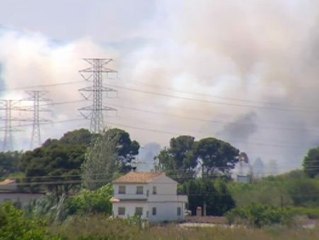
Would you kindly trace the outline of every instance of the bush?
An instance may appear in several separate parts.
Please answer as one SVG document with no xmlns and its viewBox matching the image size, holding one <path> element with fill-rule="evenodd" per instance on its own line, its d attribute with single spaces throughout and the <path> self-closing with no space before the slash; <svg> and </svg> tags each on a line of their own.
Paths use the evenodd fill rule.
<svg viewBox="0 0 319 240">
<path fill-rule="evenodd" d="M 0 206 L 0 239 L 3 240 L 58 240 L 61 238 L 49 235 L 46 229 L 44 222 L 37 220 L 32 219 L 25 217 L 24 212 L 16 208 L 10 203 L 6 203 Z"/>
<path fill-rule="evenodd" d="M 279 208 L 267 205 L 257 204 L 252 204 L 246 207 L 233 209 L 225 215 L 230 223 L 241 223 L 250 226 L 259 228 L 264 226 L 276 224 L 288 224 L 292 222 L 293 215 L 291 211 L 287 209 Z"/>
<path fill-rule="evenodd" d="M 110 200 L 113 194 L 113 189 L 111 184 L 108 184 L 94 191 L 92 191 L 85 189 L 76 195 L 68 199 L 66 203 L 66 210 L 68 215 L 81 214 L 87 214 L 102 213 L 110 215 L 112 214 L 112 204 Z"/>
</svg>

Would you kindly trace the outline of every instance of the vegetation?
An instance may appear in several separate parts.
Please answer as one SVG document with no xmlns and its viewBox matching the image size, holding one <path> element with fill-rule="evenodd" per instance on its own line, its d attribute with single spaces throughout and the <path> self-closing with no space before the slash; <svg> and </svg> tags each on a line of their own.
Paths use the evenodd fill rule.
<svg viewBox="0 0 319 240">
<path fill-rule="evenodd" d="M 181 193 L 188 195 L 188 209 L 191 210 L 193 215 L 195 215 L 197 207 L 205 208 L 207 215 L 221 216 L 225 214 L 229 210 L 235 207 L 235 203 L 227 188 L 226 181 L 219 179 L 220 180 L 204 179 L 193 179 L 195 180 L 190 180 L 182 184 L 180 188 Z"/>
<path fill-rule="evenodd" d="M 0 205 L 0 239 L 7 240 L 50 240 L 58 240 L 62 238 L 56 236 L 52 236 L 55 234 L 49 234 L 49 233 L 44 222 L 36 219 L 28 218 L 25 216 L 23 211 L 15 208 L 12 204 L 8 203 Z"/>
<path fill-rule="evenodd" d="M 55 193 L 56 197 L 79 189 L 82 172 L 87 188 L 96 189 L 110 181 L 116 172 L 125 173 L 131 169 L 130 163 L 138 153 L 139 145 L 136 141 L 131 141 L 128 133 L 119 129 L 109 129 L 101 135 L 91 134 L 87 129 L 79 129 L 65 134 L 60 140 L 54 139 L 49 139 L 44 142 L 42 146 L 32 151 L 28 151 L 22 154 L 21 160 L 19 166 L 25 175 L 23 183 L 31 187 L 32 191 L 44 190 Z M 96 177 L 105 177 L 103 182 L 98 183 L 94 183 Z M 108 163 L 105 167 L 103 162 L 107 161 Z M 89 186 L 89 181 L 95 186 Z"/>
<path fill-rule="evenodd" d="M 110 139 L 110 137 L 104 133 L 103 135 L 97 137 L 97 138 L 93 144 L 88 150 L 83 163 L 81 167 L 82 171 L 82 176 L 83 184 L 87 189 L 93 190 L 98 188 L 112 181 L 112 180 L 119 172 L 119 166 L 117 160 L 118 157 L 116 151 L 116 143 L 114 139 Z"/>
<path fill-rule="evenodd" d="M 230 228 L 223 227 L 195 228 L 185 228 L 175 225 L 142 226 L 138 223 L 134 221 L 108 218 L 99 214 L 83 216 L 76 216 L 67 220 L 61 224 L 57 223 L 49 224 L 42 220 L 36 220 L 25 216 L 22 211 L 15 208 L 11 204 L 0 205 L 0 239 L 23 240 L 104 240 L 129 239 L 133 240 L 154 239 L 204 239 L 233 240 L 231 239 L 244 240 L 256 239 L 265 240 L 278 240 L 282 239 L 297 240 L 311 240 L 319 238 L 319 229 L 310 230 L 297 227 L 291 228 L 264 228 L 260 229 L 240 227 Z"/>
<path fill-rule="evenodd" d="M 276 207 L 319 207 L 319 179 L 311 179 L 302 173 L 304 172 L 295 170 L 287 174 L 285 174 L 274 177 L 268 177 L 250 184 L 229 183 L 228 186 L 230 192 L 235 201 L 237 207 L 245 207 L 253 203 L 259 203 Z"/>
<path fill-rule="evenodd" d="M 53 194 L 49 194 L 45 197 L 32 202 L 27 206 L 25 210 L 27 215 L 36 218 L 44 218 L 50 222 L 62 222 L 68 219 L 73 216 L 88 216 L 94 214 L 104 214 L 104 216 L 111 216 L 112 212 L 112 205 L 110 200 L 113 195 L 113 188 L 111 184 L 108 184 L 98 189 L 92 191 L 87 189 L 83 189 L 75 195 L 70 196 L 62 195 L 58 200 Z"/>
<path fill-rule="evenodd" d="M 170 139 L 170 147 L 161 151 L 158 157 L 158 168 L 166 172 L 171 177 L 180 183 L 182 183 L 187 180 L 195 178 L 196 172 L 196 168 L 200 167 L 201 171 L 200 175 L 204 178 L 212 178 L 222 176 L 230 177 L 230 170 L 234 168 L 236 163 L 238 162 L 239 150 L 232 146 L 230 144 L 214 138 L 205 138 L 198 141 L 194 141 L 194 137 L 188 136 L 178 136 L 180 137 Z"/>
<path fill-rule="evenodd" d="M 195 141 L 194 142 L 194 137 L 190 136 L 179 136 L 170 140 L 170 147 L 161 151 L 157 158 L 158 158 L 159 162 L 159 166 L 160 170 L 166 171 L 166 174 L 179 182 L 182 182 L 195 177 L 195 168 L 197 165 L 197 161 L 196 157 L 193 153 L 193 149 Z"/>
<path fill-rule="evenodd" d="M 204 138 L 199 141 L 195 146 L 194 153 L 201 162 L 202 172 L 202 176 L 205 177 L 217 176 L 221 175 L 225 176 L 230 177 L 230 171 L 234 168 L 236 163 L 238 162 L 239 150 L 234 147 L 228 143 L 214 138 Z"/>
<path fill-rule="evenodd" d="M 234 209 L 227 213 L 227 217 L 230 223 L 239 223 L 254 227 L 258 227 L 258 228 L 269 225 L 278 224 L 288 224 L 292 222 L 292 215 L 293 217 L 292 211 L 285 208 L 279 208 L 268 205 L 258 204 L 251 204 L 250 206 L 239 208 Z"/>
<path fill-rule="evenodd" d="M 21 152 L 13 151 L 14 152 L 9 151 L 7 152 L 0 152 L 0 181 L 3 180 L 11 175 L 16 174 L 20 172 L 18 165 L 19 162 L 21 158 L 22 154 Z"/>
<path fill-rule="evenodd" d="M 307 175 L 308 176 L 313 178 L 319 175 L 319 147 L 315 148 L 313 148 L 309 150 L 305 158 L 304 159 L 303 164 L 304 170 Z"/>
<path fill-rule="evenodd" d="M 132 168 L 131 162 L 135 157 L 138 153 L 139 145 L 136 141 L 131 141 L 128 133 L 122 130 L 118 129 L 112 129 L 105 131 L 96 138 L 94 142 L 88 150 L 83 163 L 81 167 L 82 169 L 82 177 L 84 186 L 89 189 L 92 190 L 96 189 L 110 182 L 121 173 L 125 173 Z"/>
<path fill-rule="evenodd" d="M 22 182 L 29 183 L 35 183 L 30 186 L 33 191 L 39 190 L 39 188 L 55 193 L 56 196 L 60 196 L 64 193 L 67 193 L 80 183 L 81 165 L 83 163 L 86 150 L 90 143 L 91 136 L 88 130 L 82 129 L 66 133 L 60 140 L 53 139 L 49 139 L 40 147 L 31 151 L 25 152 L 21 158 L 20 167 L 25 172 L 25 178 Z"/>
<path fill-rule="evenodd" d="M 304 161 L 304 171 L 298 170 L 286 174 L 264 178 L 249 184 L 242 184 L 231 181 L 230 172 L 241 155 L 237 149 L 230 144 L 214 138 L 207 138 L 197 141 L 191 136 L 180 136 L 171 139 L 169 148 L 162 150 L 158 157 L 158 168 L 179 182 L 178 192 L 189 196 L 189 209 L 195 214 L 197 206 L 205 208 L 207 215 L 227 216 L 230 223 L 243 224 L 247 229 L 239 227 L 234 229 L 220 228 L 189 228 L 185 229 L 175 225 L 144 226 L 139 219 L 122 220 L 110 218 L 112 211 L 110 200 L 113 194 L 110 181 L 119 175 L 125 173 L 133 168 L 132 163 L 139 150 L 139 143 L 131 140 L 128 133 L 119 129 L 111 129 L 99 134 L 92 134 L 88 130 L 82 129 L 66 133 L 61 139 L 48 139 L 41 147 L 24 153 L 14 152 L 0 153 L 0 174 L 3 179 L 23 171 L 24 177 L 22 184 L 29 184 L 32 191 L 44 190 L 48 193 L 45 198 L 29 205 L 25 211 L 19 210 L 9 204 L 0 205 L 0 239 L 92 239 L 235 239 L 308 239 L 319 239 L 319 227 L 312 230 L 305 230 L 293 225 L 295 229 L 286 229 L 287 225 L 294 224 L 297 219 L 319 219 L 319 181 L 316 170 L 318 148 L 310 150 Z"/>
<path fill-rule="evenodd" d="M 65 210 L 68 215 L 81 215 L 98 214 L 96 213 L 105 214 L 111 217 L 112 211 L 112 205 L 110 201 L 113 194 L 113 188 L 111 184 L 108 184 L 94 191 L 92 191 L 85 189 L 81 190 L 77 195 L 71 197 L 66 201 Z"/>
<path fill-rule="evenodd" d="M 118 160 L 117 164 L 121 173 L 126 173 L 132 169 L 132 165 L 131 164 L 132 160 L 134 160 L 139 151 L 139 147 L 140 147 L 138 142 L 134 140 L 132 141 L 130 138 L 129 134 L 125 131 L 120 129 L 115 128 L 107 130 L 104 134 L 106 139 L 114 144 L 115 144 L 115 153 L 117 156 L 117 160 Z"/>
</svg>

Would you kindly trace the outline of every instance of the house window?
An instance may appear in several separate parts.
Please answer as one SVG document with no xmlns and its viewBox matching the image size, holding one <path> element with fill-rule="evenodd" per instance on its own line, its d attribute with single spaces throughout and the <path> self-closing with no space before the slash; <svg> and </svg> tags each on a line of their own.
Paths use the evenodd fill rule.
<svg viewBox="0 0 319 240">
<path fill-rule="evenodd" d="M 152 214 L 154 217 L 157 213 L 157 211 L 156 207 L 153 207 L 152 210 Z"/>
<path fill-rule="evenodd" d="M 156 186 L 153 186 L 153 192 L 152 190 L 154 196 L 155 195 L 157 194 L 157 190 Z"/>
<path fill-rule="evenodd" d="M 178 207 L 177 210 L 177 216 L 181 216 L 181 207 Z"/>
<path fill-rule="evenodd" d="M 125 207 L 118 207 L 118 215 L 122 216 L 125 215 Z"/>
<path fill-rule="evenodd" d="M 119 194 L 126 194 L 126 186 L 122 185 L 123 186 L 119 186 L 118 191 Z"/>
<path fill-rule="evenodd" d="M 143 194 L 143 186 L 137 186 L 136 190 L 136 194 L 141 195 Z"/>
<path fill-rule="evenodd" d="M 144 215 L 143 214 L 143 208 L 141 207 L 136 207 L 135 210 L 135 215 L 140 216 Z"/>
</svg>

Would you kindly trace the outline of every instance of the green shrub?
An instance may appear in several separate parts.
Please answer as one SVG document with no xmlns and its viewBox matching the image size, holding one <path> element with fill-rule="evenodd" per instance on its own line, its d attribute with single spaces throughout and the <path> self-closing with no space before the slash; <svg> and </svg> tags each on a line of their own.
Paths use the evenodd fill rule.
<svg viewBox="0 0 319 240">
<path fill-rule="evenodd" d="M 113 189 L 111 184 L 108 184 L 94 191 L 92 191 L 85 189 L 76 195 L 68 199 L 65 206 L 66 210 L 69 215 L 79 214 L 83 214 L 102 213 L 110 215 L 112 214 L 112 204 L 110 200 L 113 194 Z"/>
<path fill-rule="evenodd" d="M 287 209 L 279 208 L 267 205 L 257 204 L 251 204 L 250 206 L 239 208 L 234 209 L 227 213 L 226 216 L 230 224 L 231 223 L 239 223 L 246 224 L 250 226 L 259 228 L 263 226 L 271 225 L 276 224 L 288 224 L 292 222 L 293 215 L 291 211 Z"/>
<path fill-rule="evenodd" d="M 0 240 L 59 240 L 59 237 L 55 237 L 49 234 L 46 230 L 46 227 L 43 221 L 27 218 L 25 216 L 23 211 L 16 208 L 10 203 L 6 203 L 0 206 Z"/>
</svg>

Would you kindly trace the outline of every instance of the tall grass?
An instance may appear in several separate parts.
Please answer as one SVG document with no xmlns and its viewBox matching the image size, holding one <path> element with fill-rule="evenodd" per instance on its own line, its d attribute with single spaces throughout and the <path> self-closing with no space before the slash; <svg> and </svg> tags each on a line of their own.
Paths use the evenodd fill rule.
<svg viewBox="0 0 319 240">
<path fill-rule="evenodd" d="M 189 228 L 181 227 L 178 225 L 174 225 L 150 226 L 143 228 L 138 224 L 123 220 L 117 219 L 109 219 L 102 215 L 97 216 L 83 217 L 75 217 L 60 225 L 51 226 L 50 231 L 66 240 L 125 240 L 151 240 L 181 240 L 200 239 L 225 240 L 280 240 L 284 239 L 295 240 L 315 240 L 319 239 L 319 228 L 311 230 L 308 229 L 296 228 L 291 229 L 283 227 L 256 229 L 241 227 L 231 227 L 219 226 L 221 227 Z"/>
</svg>

